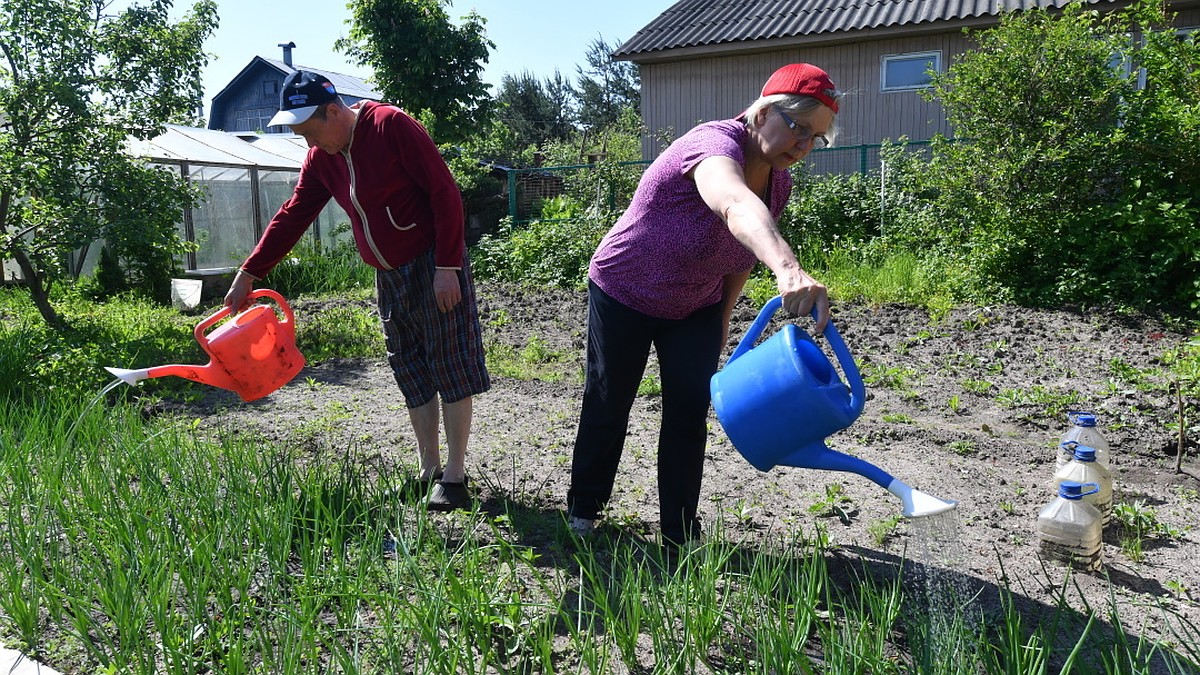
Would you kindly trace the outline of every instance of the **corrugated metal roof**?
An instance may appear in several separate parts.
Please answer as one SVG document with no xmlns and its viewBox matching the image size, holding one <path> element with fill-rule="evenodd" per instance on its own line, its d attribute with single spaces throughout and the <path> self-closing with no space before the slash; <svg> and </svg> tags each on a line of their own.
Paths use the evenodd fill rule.
<svg viewBox="0 0 1200 675">
<path fill-rule="evenodd" d="M 799 37 L 857 30 L 925 24 L 941 21 L 956 21 L 1033 8 L 1061 8 L 1072 0 L 679 0 L 634 35 L 612 54 L 618 58 L 677 48 L 723 44 L 766 39 Z M 1116 0 L 1086 0 L 1092 5 Z"/>
<path fill-rule="evenodd" d="M 307 145 L 301 137 L 291 134 L 237 135 L 221 131 L 174 125 L 168 125 L 164 134 L 149 140 L 143 141 L 132 140 L 127 147 L 127 153 L 152 160 L 185 161 L 197 164 L 252 166 L 276 168 L 294 168 L 298 170 L 308 150 Z"/>
</svg>

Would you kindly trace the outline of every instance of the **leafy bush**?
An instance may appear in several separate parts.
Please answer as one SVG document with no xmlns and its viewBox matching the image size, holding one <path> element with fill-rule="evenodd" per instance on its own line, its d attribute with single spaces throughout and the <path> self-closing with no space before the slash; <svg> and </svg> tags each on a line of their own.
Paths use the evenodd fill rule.
<svg viewBox="0 0 1200 675">
<path fill-rule="evenodd" d="M 319 244 L 311 237 L 305 237 L 269 274 L 259 286 L 266 286 L 276 290 L 286 297 L 293 297 L 303 294 L 322 294 L 364 288 L 374 288 L 374 269 L 363 262 L 352 239 L 345 236 L 349 228 L 348 223 L 340 223 L 333 231 L 334 244 Z"/>
<path fill-rule="evenodd" d="M 802 171 L 797 172 L 792 196 L 778 222 L 781 233 L 793 246 L 807 252 L 827 254 L 835 250 L 854 249 L 880 235 L 880 220 L 879 180 L 877 175 L 866 176 L 859 174 L 846 175 L 832 174 L 816 177 Z"/>
<path fill-rule="evenodd" d="M 518 227 L 510 218 L 504 218 L 497 233 L 486 235 L 471 251 L 473 272 L 477 278 L 525 284 L 580 289 L 585 287 L 588 264 L 593 253 L 612 223 L 606 218 L 584 217 L 576 219 L 539 219 Z M 563 208 L 569 201 L 553 202 Z"/>
<path fill-rule="evenodd" d="M 1159 2 L 1144 0 L 1126 11 L 1103 17 L 1074 3 L 1057 16 L 1038 10 L 1005 16 L 998 27 L 979 35 L 979 48 L 963 55 L 947 73 L 936 77 L 932 96 L 941 100 L 957 133 L 971 142 L 937 145 L 928 175 L 935 192 L 929 253 L 961 275 L 963 293 L 970 299 L 1038 304 L 1111 301 L 1133 306 L 1187 307 L 1196 297 L 1198 232 L 1193 225 L 1200 214 L 1200 101 L 1200 49 L 1193 38 L 1178 38 Z M 1115 67 L 1113 54 L 1125 55 L 1131 68 Z M 1129 34 L 1147 35 L 1143 43 L 1130 44 Z M 1146 87 L 1138 87 L 1138 72 L 1145 72 Z"/>
</svg>

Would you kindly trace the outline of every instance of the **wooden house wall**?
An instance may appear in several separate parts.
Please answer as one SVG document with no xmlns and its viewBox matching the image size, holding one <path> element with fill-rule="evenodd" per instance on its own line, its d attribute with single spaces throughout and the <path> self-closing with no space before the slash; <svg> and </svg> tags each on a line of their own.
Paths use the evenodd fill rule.
<svg viewBox="0 0 1200 675">
<path fill-rule="evenodd" d="M 810 62 L 825 69 L 844 93 L 838 118 L 837 146 L 873 144 L 905 137 L 911 140 L 927 140 L 936 135 L 954 136 L 939 102 L 926 101 L 918 90 L 882 91 L 881 78 L 883 56 L 930 51 L 940 51 L 942 72 L 975 43 L 956 28 L 939 33 L 884 39 L 866 39 L 814 46 L 794 46 L 751 54 L 716 55 L 672 61 L 640 63 L 643 120 L 649 132 L 643 140 L 643 158 L 652 159 L 665 147 L 661 140 L 675 138 L 700 122 L 735 117 L 758 96 L 763 83 L 776 68 L 792 62 Z M 1200 7 L 1177 10 L 1177 27 L 1200 27 Z"/>
<path fill-rule="evenodd" d="M 260 67 L 245 76 L 234 92 L 227 92 L 222 98 L 220 111 L 214 111 L 214 127 L 231 132 L 237 132 L 267 130 L 266 124 L 279 108 L 279 89 L 282 85 L 284 77 L 281 73 L 266 67 Z M 271 131 L 287 131 L 283 129 L 271 129 Z"/>
<path fill-rule="evenodd" d="M 794 62 L 810 62 L 825 69 L 845 94 L 839 106 L 837 146 L 871 144 L 904 136 L 914 140 L 926 140 L 938 133 L 949 133 L 939 104 L 925 100 L 917 90 L 881 92 L 880 72 L 884 55 L 932 51 L 942 52 L 942 68 L 967 47 L 961 32 L 918 37 L 854 42 L 805 48 L 789 48 L 766 53 L 710 57 L 681 61 L 641 65 L 643 118 L 652 138 L 666 134 L 675 138 L 699 122 L 736 116 L 759 95 L 763 83 L 777 67 Z M 642 148 L 648 159 L 658 152 L 649 138 Z"/>
</svg>

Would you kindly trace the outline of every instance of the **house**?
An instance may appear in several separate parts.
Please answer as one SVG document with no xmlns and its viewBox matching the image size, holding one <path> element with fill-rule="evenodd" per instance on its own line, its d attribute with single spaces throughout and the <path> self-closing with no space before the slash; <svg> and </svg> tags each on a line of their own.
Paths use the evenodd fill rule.
<svg viewBox="0 0 1200 675">
<path fill-rule="evenodd" d="M 974 46 L 964 31 L 996 26 L 1002 13 L 1033 8 L 1059 9 L 1071 0 L 714 0 L 679 0 L 617 49 L 611 57 L 639 65 L 641 81 L 641 113 L 649 133 L 643 140 L 643 154 L 648 160 L 660 151 L 652 139 L 663 130 L 675 137 L 702 121 L 734 117 L 756 98 L 762 84 L 776 68 L 791 62 L 810 62 L 825 68 L 845 95 L 839 116 L 838 146 L 875 145 L 886 139 L 927 140 L 938 134 L 953 136 L 939 102 L 925 100 L 921 94 L 928 84 L 927 69 L 944 72 L 956 57 Z M 1200 27 L 1200 0 L 1174 0 L 1168 3 L 1180 28 Z M 1083 0 L 1103 10 L 1130 5 L 1130 0 Z"/>
<path fill-rule="evenodd" d="M 299 69 L 308 70 L 325 75 L 348 105 L 363 100 L 382 100 L 382 93 L 374 89 L 364 79 L 323 69 L 306 66 L 293 66 L 292 51 L 297 46 L 293 42 L 277 45 L 283 49 L 282 61 L 255 56 L 213 99 L 208 122 L 208 129 L 236 132 L 290 133 L 289 128 L 265 126 L 278 109 L 280 88 L 288 75 Z"/>
</svg>

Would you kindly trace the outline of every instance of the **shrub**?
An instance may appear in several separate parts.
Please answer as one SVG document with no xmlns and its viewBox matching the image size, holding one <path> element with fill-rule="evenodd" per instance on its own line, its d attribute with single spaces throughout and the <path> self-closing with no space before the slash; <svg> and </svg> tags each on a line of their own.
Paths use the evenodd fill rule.
<svg viewBox="0 0 1200 675">
<path fill-rule="evenodd" d="M 971 142 L 937 145 L 929 173 L 935 191 L 930 252 L 960 273 L 968 299 L 1036 304 L 1110 301 L 1133 306 L 1181 306 L 1194 300 L 1200 271 L 1192 253 L 1200 243 L 1200 235 L 1192 225 L 1200 213 L 1200 105 L 1197 101 L 1200 51 L 1194 39 L 1177 38 L 1159 2 L 1145 0 L 1122 12 L 1103 17 L 1072 3 L 1058 17 L 1038 9 L 1004 17 L 998 27 L 978 35 L 979 48 L 963 55 L 947 73 L 935 77 L 931 96 L 941 100 L 957 133 Z M 1125 56 L 1131 68 L 1115 67 L 1113 54 Z M 1129 34 L 1145 34 L 1145 42 L 1131 45 Z M 1146 86 L 1138 87 L 1138 71 L 1144 71 Z"/>
<path fill-rule="evenodd" d="M 363 262 L 352 239 L 345 236 L 349 228 L 348 223 L 340 223 L 333 231 L 334 244 L 320 244 L 311 237 L 305 237 L 269 274 L 259 286 L 267 286 L 276 290 L 286 297 L 293 297 L 303 294 L 321 294 L 374 287 L 374 269 Z"/>
<path fill-rule="evenodd" d="M 476 247 L 472 249 L 472 268 L 476 278 L 535 285 L 581 289 L 585 287 L 588 264 L 593 253 L 611 224 L 607 218 L 583 217 L 574 219 L 539 219 L 524 225 L 515 225 L 511 218 L 504 218 L 497 233 L 484 236 Z"/>
</svg>

